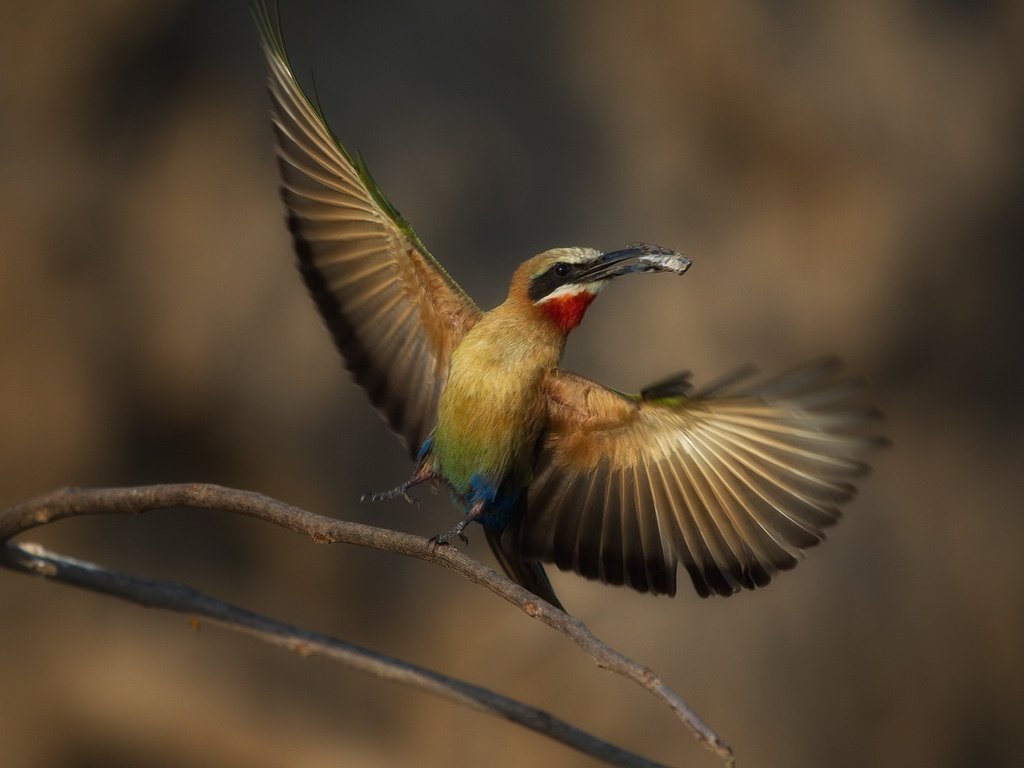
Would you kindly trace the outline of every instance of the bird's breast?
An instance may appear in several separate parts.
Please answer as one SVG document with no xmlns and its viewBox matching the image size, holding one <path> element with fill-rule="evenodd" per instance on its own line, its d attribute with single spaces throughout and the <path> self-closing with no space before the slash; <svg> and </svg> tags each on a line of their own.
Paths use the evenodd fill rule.
<svg viewBox="0 0 1024 768">
<path fill-rule="evenodd" d="M 531 345 L 524 334 L 505 333 L 508 329 L 493 329 L 482 323 L 468 334 L 453 354 L 447 382 L 441 396 L 432 450 L 436 469 L 460 492 L 465 494 L 482 483 L 494 488 L 507 485 L 510 478 L 520 477 L 523 485 L 528 483 L 536 444 L 543 427 L 546 411 L 543 389 L 545 375 L 557 364 L 560 349 L 553 354 L 541 345 Z"/>
</svg>

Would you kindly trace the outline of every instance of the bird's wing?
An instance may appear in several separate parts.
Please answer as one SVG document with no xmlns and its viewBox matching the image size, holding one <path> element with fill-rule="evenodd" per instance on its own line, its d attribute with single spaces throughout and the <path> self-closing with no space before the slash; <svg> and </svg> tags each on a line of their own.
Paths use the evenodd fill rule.
<svg viewBox="0 0 1024 768">
<path fill-rule="evenodd" d="M 480 310 L 431 256 L 413 230 L 381 193 L 360 157 L 349 153 L 334 137 L 319 110 L 308 100 L 291 69 L 279 28 L 261 3 L 254 8 L 269 72 L 269 86 L 284 200 L 301 274 L 353 376 L 414 456 L 434 423 L 438 398 L 446 377 L 450 355 L 463 335 L 480 318 Z"/>
<path fill-rule="evenodd" d="M 837 378 L 835 361 L 822 361 L 750 388 L 737 389 L 735 379 L 691 394 L 686 375 L 659 384 L 636 396 L 620 394 L 575 374 L 557 371 L 548 380 L 548 432 L 528 495 L 527 511 L 512 533 L 523 556 L 549 562 L 587 577 L 655 593 L 675 594 L 677 563 L 682 562 L 700 595 L 725 594 L 766 585 L 776 572 L 794 567 L 802 549 L 817 544 L 840 515 L 839 505 L 854 496 L 853 481 L 865 473 L 864 454 L 886 441 L 869 433 L 876 412 L 850 404 L 859 384 Z"/>
</svg>

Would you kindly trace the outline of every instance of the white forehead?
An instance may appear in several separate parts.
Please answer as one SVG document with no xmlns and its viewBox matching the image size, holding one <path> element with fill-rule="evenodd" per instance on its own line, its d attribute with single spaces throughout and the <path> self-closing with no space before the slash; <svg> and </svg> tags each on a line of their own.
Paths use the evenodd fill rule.
<svg viewBox="0 0 1024 768">
<path fill-rule="evenodd" d="M 558 248 L 547 251 L 541 255 L 550 257 L 554 260 L 570 264 L 578 264 L 592 261 L 602 254 L 597 249 L 581 247 L 571 247 L 569 248 Z"/>
</svg>

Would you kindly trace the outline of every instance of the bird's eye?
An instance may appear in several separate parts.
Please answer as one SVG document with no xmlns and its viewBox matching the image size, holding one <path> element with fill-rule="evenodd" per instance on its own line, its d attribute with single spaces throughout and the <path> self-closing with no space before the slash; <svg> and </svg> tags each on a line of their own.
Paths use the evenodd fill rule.
<svg viewBox="0 0 1024 768">
<path fill-rule="evenodd" d="M 553 270 L 556 275 L 560 277 L 564 277 L 568 275 L 570 271 L 570 268 L 568 264 L 559 262 L 554 265 Z"/>
</svg>

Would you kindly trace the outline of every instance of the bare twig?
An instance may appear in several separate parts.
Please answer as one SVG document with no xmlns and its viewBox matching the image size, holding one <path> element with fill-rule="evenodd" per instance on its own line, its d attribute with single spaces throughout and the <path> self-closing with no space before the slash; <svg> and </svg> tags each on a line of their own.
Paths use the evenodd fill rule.
<svg viewBox="0 0 1024 768">
<path fill-rule="evenodd" d="M 384 679 L 408 685 L 477 710 L 508 719 L 612 765 L 634 768 L 667 768 L 608 743 L 543 711 L 475 685 L 326 636 L 282 623 L 218 600 L 183 584 L 140 578 L 49 552 L 34 544 L 17 545 L 9 543 L 0 548 L 0 563 L 12 569 L 120 597 L 147 607 L 156 607 L 202 617 L 221 626 L 250 635 L 305 656 L 321 655 Z"/>
<path fill-rule="evenodd" d="M 434 547 L 424 537 L 320 516 L 260 494 L 205 484 L 175 484 L 124 488 L 62 489 L 12 507 L 0 514 L 0 542 L 38 526 L 69 517 L 97 514 L 134 513 L 178 507 L 222 510 L 260 519 L 308 536 L 318 543 L 347 543 L 405 555 L 439 564 L 494 592 L 530 615 L 572 639 L 602 667 L 631 679 L 668 705 L 705 746 L 733 765 L 733 750 L 673 691 L 654 672 L 602 643 L 585 625 L 453 547 Z M 205 616 L 216 622 L 302 652 L 323 654 L 388 679 L 398 680 L 517 722 L 615 765 L 656 765 L 569 726 L 548 714 L 480 688 L 322 636 L 285 625 L 216 600 L 183 585 L 141 579 L 40 551 L 30 546 L 7 544 L 0 552 L 0 565 L 93 589 L 148 605 Z"/>
</svg>

